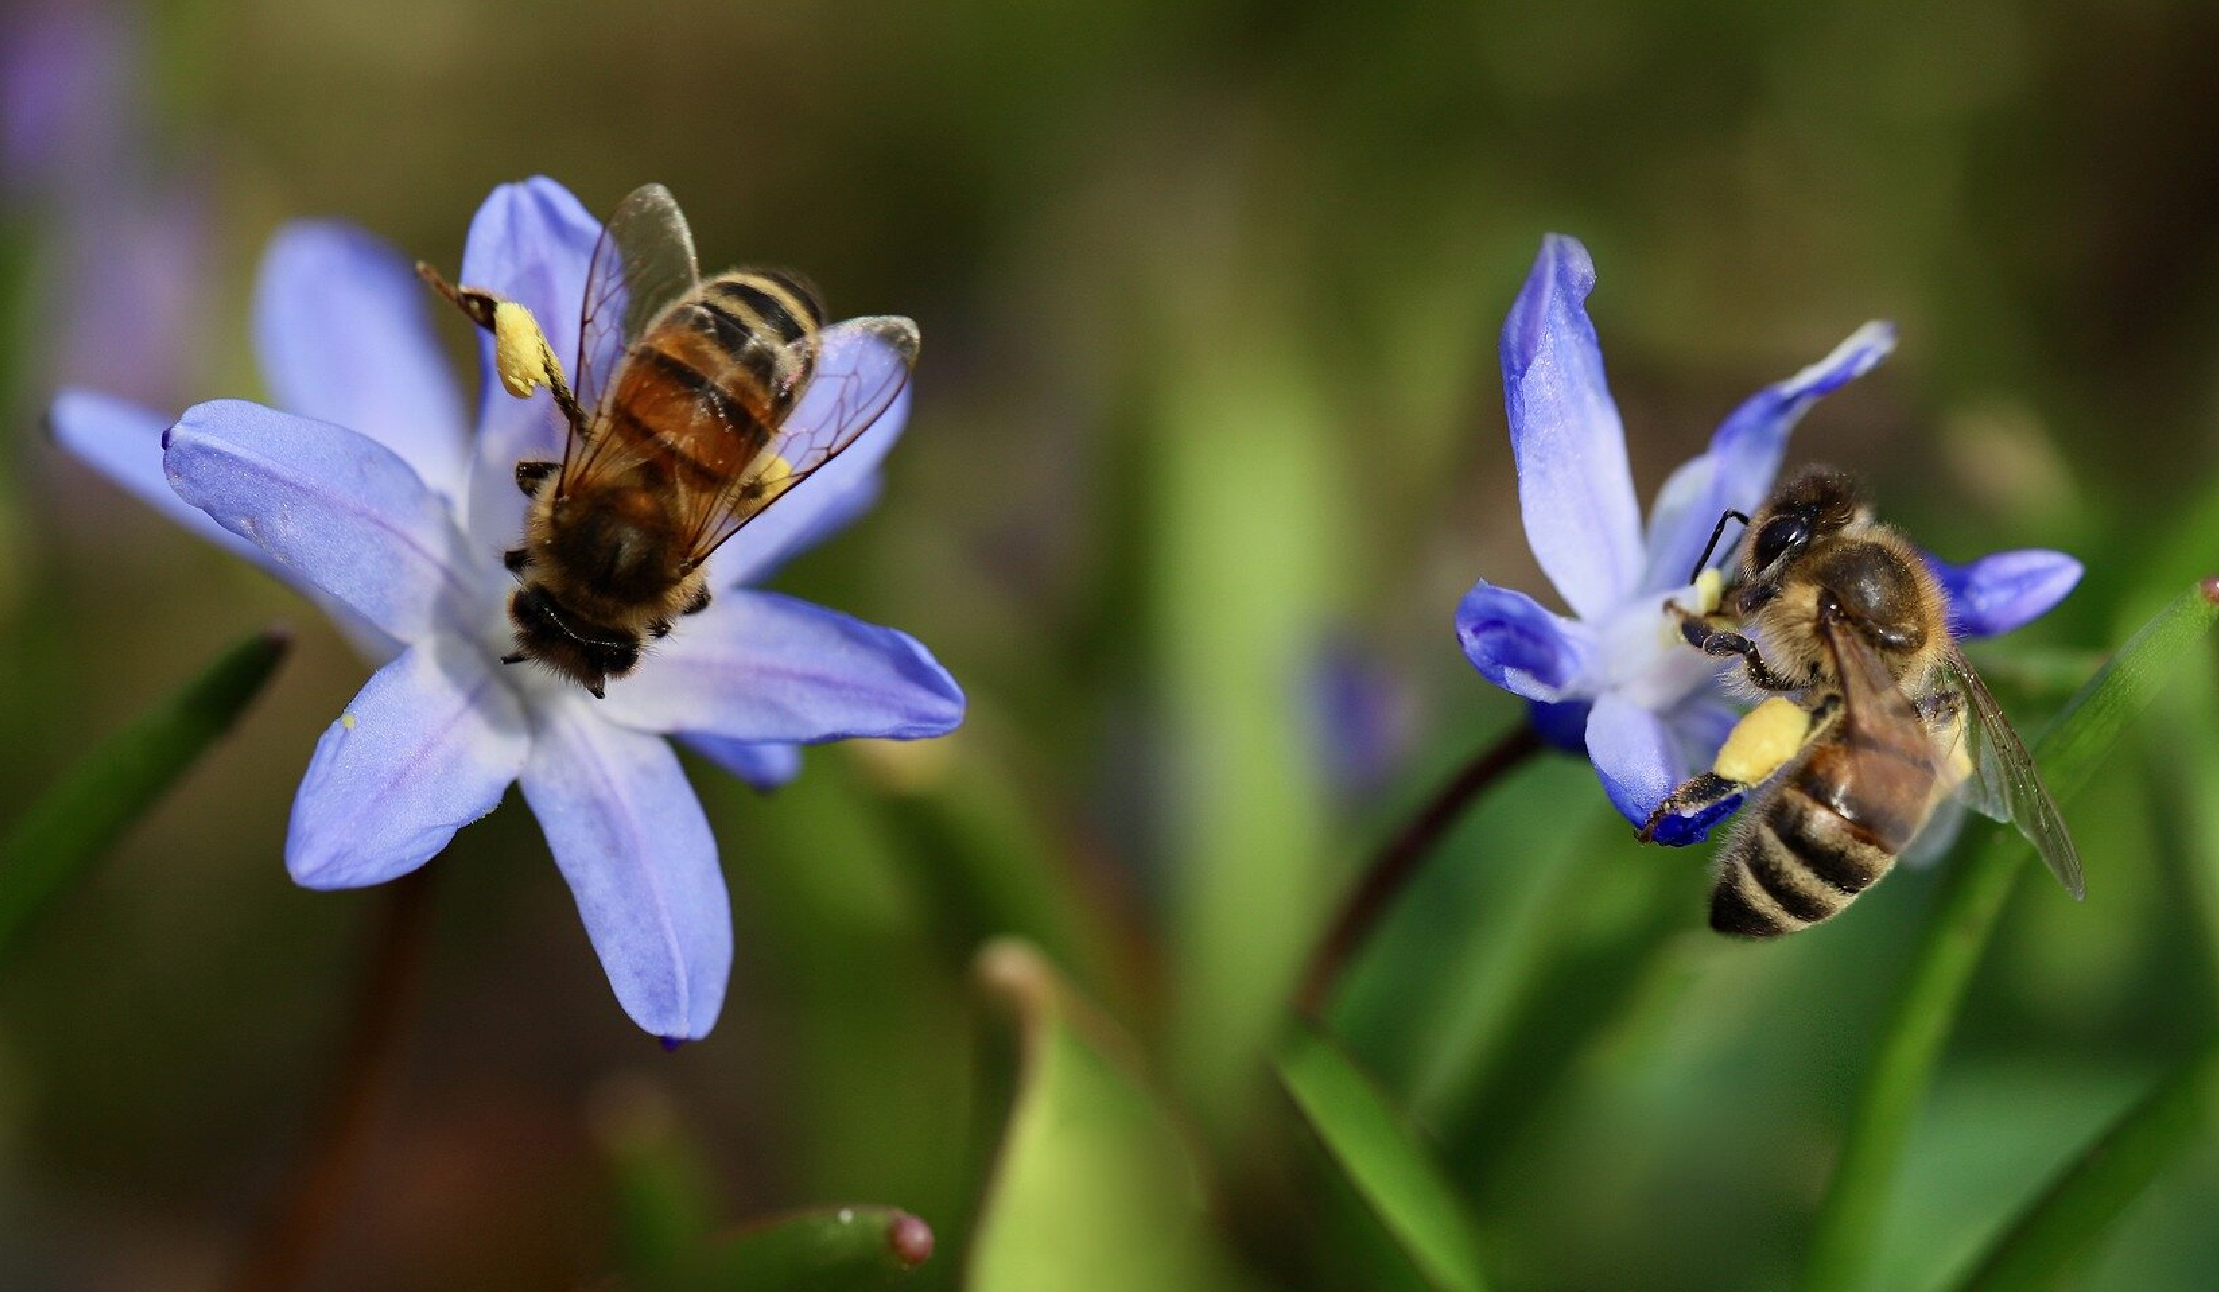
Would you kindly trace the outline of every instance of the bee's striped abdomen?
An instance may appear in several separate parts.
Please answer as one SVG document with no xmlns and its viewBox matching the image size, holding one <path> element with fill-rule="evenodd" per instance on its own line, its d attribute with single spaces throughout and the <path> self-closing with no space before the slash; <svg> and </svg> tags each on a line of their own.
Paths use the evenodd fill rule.
<svg viewBox="0 0 2219 1292">
<path fill-rule="evenodd" d="M 644 464 L 665 463 L 699 491 L 712 492 L 744 471 L 770 441 L 805 386 L 816 356 L 811 340 L 822 327 L 823 311 L 811 290 L 797 278 L 771 271 L 748 271 L 708 279 L 663 312 L 636 341 L 605 403 L 607 431 L 621 438 Z"/>
<path fill-rule="evenodd" d="M 1743 828 L 1723 850 L 1709 918 L 1716 932 L 1762 939 L 1793 932 L 1835 915 L 1884 874 L 1924 824 L 1930 812 L 1935 770 L 1929 749 L 1876 743 L 1865 733 L 1851 729 L 1817 746 L 1762 807 L 1763 815 Z"/>
</svg>

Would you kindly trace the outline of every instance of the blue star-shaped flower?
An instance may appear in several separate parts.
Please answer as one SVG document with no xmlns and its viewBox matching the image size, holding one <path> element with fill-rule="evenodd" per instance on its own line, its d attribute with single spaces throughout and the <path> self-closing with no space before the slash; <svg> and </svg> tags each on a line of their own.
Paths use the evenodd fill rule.
<svg viewBox="0 0 2219 1292">
<path fill-rule="evenodd" d="M 684 621 L 599 701 L 547 671 L 499 664 L 515 644 L 504 606 L 514 583 L 499 559 L 521 536 L 525 501 L 513 481 L 518 460 L 560 458 L 564 426 L 546 391 L 522 402 L 502 391 L 485 341 L 476 440 L 430 328 L 426 292 L 398 253 L 348 226 L 303 222 L 281 232 L 265 260 L 256 306 L 256 345 L 279 410 L 238 400 L 198 404 L 175 422 L 98 394 L 65 392 L 51 413 L 59 441 L 117 482 L 200 533 L 268 569 L 318 602 L 381 668 L 319 741 L 295 800 L 285 856 L 293 878 L 308 888 L 357 888 L 406 874 L 443 849 L 459 827 L 490 812 L 514 782 L 538 818 L 620 1002 L 641 1028 L 672 1041 L 704 1036 L 719 1012 L 733 955 L 729 902 L 708 822 L 665 737 L 671 734 L 759 787 L 780 784 L 798 771 L 798 745 L 857 736 L 915 739 L 952 731 L 964 714 L 963 692 L 923 646 L 901 633 L 747 586 L 853 518 L 875 498 L 878 465 L 906 422 L 907 392 L 848 449 L 744 528 L 711 559 L 712 606 Z M 599 225 L 560 184 L 537 179 L 497 189 L 472 222 L 460 280 L 532 309 L 559 355 L 575 353 L 580 299 Z"/>
<path fill-rule="evenodd" d="M 1770 492 L 1791 428 L 1812 403 L 1876 365 L 1894 346 L 1893 328 L 1877 321 L 1862 327 L 1817 364 L 1754 395 L 1725 419 L 1704 452 L 1672 473 L 1654 503 L 1644 532 L 1631 478 L 1620 417 L 1608 390 L 1596 334 L 1583 306 L 1596 277 L 1588 251 L 1574 238 L 1550 235 L 1504 325 L 1500 353 L 1521 510 L 1531 550 L 1574 616 L 1557 616 L 1523 593 L 1479 581 L 1457 607 L 1456 630 L 1469 659 L 1488 680 L 1528 700 L 1535 726 L 1555 744 L 1589 756 L 1615 808 L 1638 826 L 1675 785 L 1710 762 L 1738 716 L 1718 684 L 1719 665 L 1666 631 L 1665 601 L 1695 604 L 1688 578 L 1724 511 L 1754 512 Z M 2082 572 L 2078 562 L 2060 552 L 2017 550 L 1958 567 L 1930 561 L 1953 602 L 1953 628 L 1965 637 L 2004 633 L 2043 614 L 2072 589 Z M 1719 813 L 1662 841 L 1695 843 Z M 1720 566 L 1735 545 L 1730 532 L 1709 561 Z"/>
</svg>

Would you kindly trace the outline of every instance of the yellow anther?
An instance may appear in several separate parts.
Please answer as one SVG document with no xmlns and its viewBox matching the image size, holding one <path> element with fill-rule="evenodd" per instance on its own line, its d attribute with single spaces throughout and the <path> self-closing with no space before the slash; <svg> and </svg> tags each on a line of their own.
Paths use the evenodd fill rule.
<svg viewBox="0 0 2219 1292">
<path fill-rule="evenodd" d="M 348 730 L 353 730 L 357 725 L 358 719 L 352 711 L 344 711 L 340 718 L 341 725 Z"/>
<path fill-rule="evenodd" d="M 542 386 L 553 388 L 563 384 L 563 370 L 537 321 L 528 309 L 514 302 L 500 301 L 494 306 L 493 331 L 496 345 L 495 362 L 497 372 L 504 388 L 514 397 L 525 398 Z"/>
<path fill-rule="evenodd" d="M 1696 578 L 1693 584 L 1699 604 L 1693 612 L 1700 616 L 1707 616 L 1716 612 L 1722 600 L 1723 576 L 1716 568 L 1705 568 Z"/>
<path fill-rule="evenodd" d="M 1800 750 L 1812 722 L 1808 711 L 1784 697 L 1771 697 L 1743 717 L 1727 737 L 1712 768 L 1721 777 L 1743 784 L 1756 784 L 1769 777 Z"/>
</svg>

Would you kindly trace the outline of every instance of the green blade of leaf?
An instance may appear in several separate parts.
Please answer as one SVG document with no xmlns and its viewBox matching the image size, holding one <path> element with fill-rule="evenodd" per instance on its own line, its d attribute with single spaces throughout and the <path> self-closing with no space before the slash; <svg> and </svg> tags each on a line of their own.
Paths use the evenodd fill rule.
<svg viewBox="0 0 2219 1292">
<path fill-rule="evenodd" d="M 641 1286 L 655 1285 L 674 1276 L 713 1229 L 716 1210 L 708 1166 L 678 1124 L 677 1114 L 665 1090 L 643 1078 L 619 1078 L 596 1094 L 592 1130 L 607 1164 L 612 1207 L 613 1248 L 617 1266 Z"/>
<path fill-rule="evenodd" d="M 2087 1250 L 2161 1174 L 2186 1153 L 2204 1146 L 2219 1120 L 2219 1042 L 2211 1042 L 2099 1137 L 2009 1226 L 1958 1287 L 1959 1292 L 2035 1292 L 2055 1286 L 2060 1273 Z"/>
<path fill-rule="evenodd" d="M 1443 1292 L 1483 1292 L 1487 1286 L 1479 1255 L 1480 1246 L 1456 1192 L 1420 1143 L 1416 1132 L 1365 1074 L 1330 1043 L 1306 1027 L 1294 1032 L 1278 1054 L 1278 1072 L 1285 1087 L 1331 1155 L 1427 1280 Z"/>
<path fill-rule="evenodd" d="M 794 1289 L 798 1292 L 873 1292 L 898 1286 L 931 1255 L 936 1240 L 926 1223 L 904 1210 L 886 1206 L 859 1205 L 810 1209 L 754 1223 L 700 1247 L 669 1282 L 645 1285 L 694 1292 L 754 1292 L 758 1289 Z"/>
<path fill-rule="evenodd" d="M 1864 1282 L 1898 1166 L 1959 1005 L 2029 850 L 2017 832 L 1998 829 L 1979 849 L 1954 864 L 1945 890 L 1912 958 L 1905 983 L 1854 1111 L 1822 1209 L 1803 1286 L 1807 1292 L 1856 1292 Z M 2053 795 L 2063 803 L 2094 774 L 2132 719 L 2150 702 L 2175 664 L 2206 638 L 2219 614 L 2219 581 L 2204 581 L 2179 594 L 2080 689 L 2032 750 Z"/>
<path fill-rule="evenodd" d="M 0 952 L 4 952 L 30 921 L 83 876 L 89 866 L 175 782 L 229 728 L 258 695 L 289 647 L 289 633 L 268 629 L 231 648 L 193 682 L 101 744 L 52 786 L 0 840 Z"/>
<path fill-rule="evenodd" d="M 985 947 L 976 962 L 979 980 L 1013 1008 L 1018 1018 L 1021 1068 L 1016 1096 L 969 1257 L 967 1292 L 1129 1292 L 1133 1289 L 1230 1290 L 1247 1286 L 1209 1228 L 1201 1168 L 1184 1137 L 1136 1074 L 1128 1042 L 1091 1011 L 1031 946 L 1006 938 Z"/>
</svg>

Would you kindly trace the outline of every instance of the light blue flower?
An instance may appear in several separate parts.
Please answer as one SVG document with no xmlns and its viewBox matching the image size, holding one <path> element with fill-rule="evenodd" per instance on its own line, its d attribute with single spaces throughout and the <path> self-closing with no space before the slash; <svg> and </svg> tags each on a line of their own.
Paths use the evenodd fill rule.
<svg viewBox="0 0 2219 1292">
<path fill-rule="evenodd" d="M 1705 452 L 1678 468 L 1661 488 L 1644 529 L 1631 478 L 1620 417 L 1607 387 L 1600 349 L 1584 303 L 1594 284 L 1592 259 L 1578 240 L 1550 235 L 1505 323 L 1500 350 L 1521 511 L 1531 550 L 1572 614 L 1557 615 L 1521 592 L 1479 581 L 1459 604 L 1455 627 L 1465 651 L 1482 676 L 1529 701 L 1534 725 L 1553 742 L 1590 758 L 1613 805 L 1630 821 L 1641 825 L 1673 786 L 1710 762 L 1738 715 L 1717 682 L 1721 666 L 1666 632 L 1665 602 L 1693 603 L 1690 575 L 1723 512 L 1751 512 L 1767 497 L 1782 461 L 1789 432 L 1812 403 L 1875 366 L 1894 347 L 1893 327 L 1876 321 L 1859 329 L 1819 362 L 1749 398 L 1720 425 Z M 2045 613 L 2078 582 L 2080 564 L 2059 552 L 2002 553 L 1962 567 L 1933 563 L 1953 601 L 1962 635 L 2006 632 Z M 1693 843 L 1720 813 L 1659 840 Z M 1708 563 L 1722 565 L 1739 535 L 1730 529 Z"/>
<path fill-rule="evenodd" d="M 547 671 L 498 663 L 515 646 L 504 608 L 514 583 L 499 559 L 520 537 L 524 501 L 513 480 L 517 461 L 559 457 L 563 426 L 546 392 L 521 402 L 502 391 L 484 344 L 476 439 L 431 327 L 426 292 L 397 252 L 347 226 L 304 222 L 282 231 L 266 257 L 256 304 L 256 343 L 278 410 L 239 400 L 199 404 L 174 421 L 96 394 L 65 392 L 50 419 L 61 442 L 122 486 L 292 584 L 325 607 L 380 668 L 318 743 L 295 800 L 286 853 L 293 878 L 312 889 L 374 885 L 412 870 L 443 849 L 459 827 L 490 812 L 514 782 L 538 818 L 620 1002 L 640 1027 L 672 1041 L 705 1035 L 721 1008 L 733 950 L 729 901 L 707 821 L 666 734 L 763 787 L 795 774 L 800 744 L 857 736 L 915 739 L 953 730 L 964 713 L 963 693 L 923 646 L 901 633 L 747 586 L 854 517 L 875 495 L 878 464 L 906 421 L 907 394 L 850 448 L 739 532 L 712 560 L 713 605 L 683 622 L 600 700 Z M 472 223 L 460 280 L 531 308 L 559 354 L 570 355 L 597 223 L 561 185 L 541 178 L 497 189 Z"/>
</svg>

